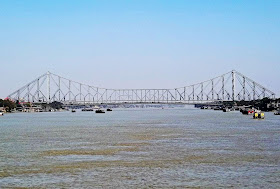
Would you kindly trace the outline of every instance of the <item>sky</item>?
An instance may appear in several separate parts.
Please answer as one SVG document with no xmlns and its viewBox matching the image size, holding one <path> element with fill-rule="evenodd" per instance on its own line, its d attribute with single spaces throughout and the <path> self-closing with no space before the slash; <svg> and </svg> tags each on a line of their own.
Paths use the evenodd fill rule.
<svg viewBox="0 0 280 189">
<path fill-rule="evenodd" d="M 55 1 L 21 0 L 0 0 L 0 97 L 4 98 L 29 82 L 48 71 L 82 83 L 100 87 L 113 88 L 173 88 L 189 85 L 203 81 L 230 71 L 234 69 L 238 71 L 275 92 L 278 98 L 280 94 L 280 1 L 242 0 L 214 0 L 169 0 L 135 0 L 103 1 L 85 0 L 81 1 L 65 0 Z"/>
</svg>

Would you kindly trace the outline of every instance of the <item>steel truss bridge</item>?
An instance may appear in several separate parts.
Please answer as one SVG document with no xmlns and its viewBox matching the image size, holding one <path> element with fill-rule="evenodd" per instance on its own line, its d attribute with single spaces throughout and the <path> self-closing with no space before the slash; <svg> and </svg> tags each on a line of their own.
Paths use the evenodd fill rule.
<svg viewBox="0 0 280 189">
<path fill-rule="evenodd" d="M 98 104 L 109 104 L 132 103 L 169 103 L 174 104 L 178 103 L 185 104 L 193 104 L 208 103 L 228 101 L 254 100 L 261 99 L 266 97 L 271 98 L 275 98 L 275 93 L 259 84 L 253 80 L 234 70 L 206 81 L 191 85 L 172 89 L 110 89 L 97 87 L 70 80 L 53 73 L 48 72 L 42 75 L 11 94 L 7 97 L 13 100 L 17 100 L 26 102 L 41 103 L 50 103 L 56 101 L 61 102 L 66 105 L 75 104 L 85 105 Z"/>
</svg>

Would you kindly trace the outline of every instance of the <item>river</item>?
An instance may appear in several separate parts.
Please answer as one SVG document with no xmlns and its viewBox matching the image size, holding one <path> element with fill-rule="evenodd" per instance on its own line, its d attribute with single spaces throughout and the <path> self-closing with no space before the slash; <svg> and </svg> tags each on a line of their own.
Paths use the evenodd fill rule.
<svg viewBox="0 0 280 189">
<path fill-rule="evenodd" d="M 0 188 L 26 187 L 51 188 L 189 188 L 244 188 L 280 188 L 280 117 L 267 112 L 265 120 L 253 120 L 252 116 L 244 115 L 237 111 L 225 113 L 220 111 L 204 110 L 190 108 L 178 109 L 174 108 L 160 109 L 147 109 L 115 109 L 104 114 L 96 114 L 92 112 L 76 112 L 22 113 L 6 114 L 0 118 Z"/>
</svg>

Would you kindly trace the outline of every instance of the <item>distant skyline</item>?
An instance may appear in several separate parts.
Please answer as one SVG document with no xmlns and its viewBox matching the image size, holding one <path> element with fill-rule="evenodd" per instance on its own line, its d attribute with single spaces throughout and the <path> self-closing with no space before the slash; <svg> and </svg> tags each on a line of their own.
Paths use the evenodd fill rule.
<svg viewBox="0 0 280 189">
<path fill-rule="evenodd" d="M 235 69 L 276 93 L 276 97 L 280 97 L 280 60 L 280 1 L 212 1 L 208 0 L 200 1 L 157 1 L 64 1 L 6 1 L 0 0 L 0 63 L 1 77 L 0 98 L 4 98 L 8 95 L 47 71 L 90 85 L 108 88 L 172 88 L 190 85 L 209 79 Z"/>
</svg>

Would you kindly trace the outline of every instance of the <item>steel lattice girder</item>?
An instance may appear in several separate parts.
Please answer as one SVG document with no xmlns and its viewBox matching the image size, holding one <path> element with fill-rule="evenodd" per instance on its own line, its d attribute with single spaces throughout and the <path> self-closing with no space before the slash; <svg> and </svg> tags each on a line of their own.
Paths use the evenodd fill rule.
<svg viewBox="0 0 280 189">
<path fill-rule="evenodd" d="M 232 71 L 206 81 L 191 85 L 172 89 L 109 89 L 92 86 L 73 81 L 52 73 L 48 72 L 37 78 L 8 96 L 10 99 L 28 102 L 34 102 L 38 103 L 43 102 L 49 103 L 55 101 L 61 102 L 65 104 L 87 104 L 110 103 L 182 103 L 189 104 L 220 101 L 229 101 L 252 100 L 260 99 L 266 97 L 271 98 L 275 98 L 275 93 L 242 74 L 234 70 Z"/>
</svg>

